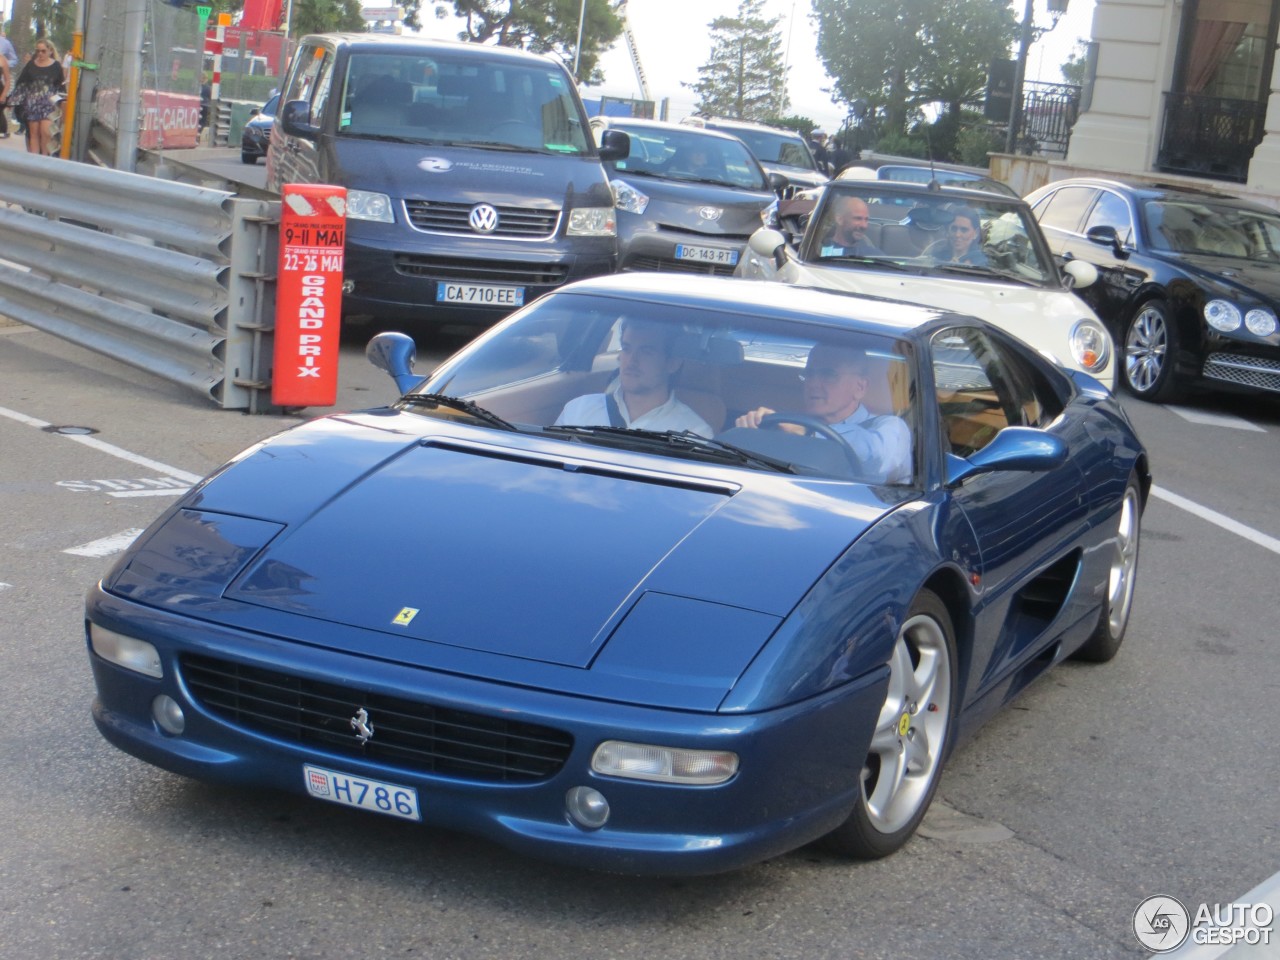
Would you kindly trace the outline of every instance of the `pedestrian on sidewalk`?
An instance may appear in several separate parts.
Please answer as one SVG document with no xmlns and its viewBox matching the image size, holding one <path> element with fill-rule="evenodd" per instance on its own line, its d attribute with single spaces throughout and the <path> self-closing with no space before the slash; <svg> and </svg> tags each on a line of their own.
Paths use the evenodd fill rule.
<svg viewBox="0 0 1280 960">
<path fill-rule="evenodd" d="M 17 52 L 12 43 L 4 33 L 3 24 L 0 24 L 0 72 L 3 76 L 4 85 L 0 90 L 0 138 L 8 138 L 9 134 L 7 118 L 5 114 L 5 110 L 7 103 L 7 96 L 10 90 L 18 64 Z"/>
<path fill-rule="evenodd" d="M 42 38 L 36 42 L 34 56 L 23 66 L 9 99 L 25 124 L 27 151 L 48 156 L 51 137 L 51 119 L 60 107 L 61 99 L 65 86 L 65 74 L 52 41 Z"/>
</svg>

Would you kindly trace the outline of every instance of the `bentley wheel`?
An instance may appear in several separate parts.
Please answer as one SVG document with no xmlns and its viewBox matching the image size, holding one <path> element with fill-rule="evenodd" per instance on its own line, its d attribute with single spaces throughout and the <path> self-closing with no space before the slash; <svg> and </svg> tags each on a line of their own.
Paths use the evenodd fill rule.
<svg viewBox="0 0 1280 960">
<path fill-rule="evenodd" d="M 1106 603 L 1101 611 L 1095 633 L 1075 653 L 1075 658 L 1095 662 L 1107 662 L 1116 655 L 1123 640 L 1131 610 L 1138 563 L 1141 501 L 1136 478 L 1131 478 L 1126 488 L 1120 511 L 1116 535 L 1111 551 Z"/>
<path fill-rule="evenodd" d="M 1124 383 L 1133 394 L 1145 400 L 1156 402 L 1168 402 L 1176 398 L 1181 388 L 1174 371 L 1177 352 L 1177 334 L 1170 310 L 1165 300 L 1149 300 L 1142 305 L 1131 319 L 1125 332 L 1124 355 Z"/>
<path fill-rule="evenodd" d="M 859 796 L 851 816 L 827 838 L 830 845 L 844 854 L 865 859 L 883 857 L 900 848 L 916 830 L 934 796 L 950 744 L 956 709 L 955 641 L 950 617 L 941 599 L 926 589 L 917 596 L 901 628 L 889 662 L 890 673 L 887 696 L 879 715 L 861 776 Z"/>
</svg>

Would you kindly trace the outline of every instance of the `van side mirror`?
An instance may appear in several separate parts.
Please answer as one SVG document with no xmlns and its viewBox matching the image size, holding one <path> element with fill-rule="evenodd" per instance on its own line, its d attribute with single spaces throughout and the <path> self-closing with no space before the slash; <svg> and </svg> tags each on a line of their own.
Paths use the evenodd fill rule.
<svg viewBox="0 0 1280 960">
<path fill-rule="evenodd" d="M 598 151 L 600 160 L 604 162 L 611 162 L 626 158 L 630 152 L 630 137 L 625 131 L 611 129 L 605 129 L 602 134 L 600 146 Z"/>
<path fill-rule="evenodd" d="M 285 133 L 311 140 L 317 139 L 319 134 L 319 127 L 311 122 L 309 102 L 299 100 L 285 103 L 279 114 L 279 119 L 281 126 Z"/>
</svg>

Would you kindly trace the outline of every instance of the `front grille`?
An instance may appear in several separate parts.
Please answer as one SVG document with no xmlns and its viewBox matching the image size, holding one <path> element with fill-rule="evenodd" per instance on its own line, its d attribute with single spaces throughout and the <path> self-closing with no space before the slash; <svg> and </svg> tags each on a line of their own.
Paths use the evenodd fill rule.
<svg viewBox="0 0 1280 960">
<path fill-rule="evenodd" d="M 196 702 L 211 713 L 248 730 L 418 772 L 438 773 L 483 781 L 530 782 L 549 778 L 561 769 L 573 744 L 567 733 L 538 725 L 376 694 L 207 657 L 187 656 L 181 661 L 184 678 Z M 362 746 L 356 738 L 350 720 L 364 707 L 374 728 L 374 737 Z"/>
<path fill-rule="evenodd" d="M 1223 353 L 1215 353 L 1208 357 L 1203 369 L 1203 374 L 1205 378 L 1233 383 L 1269 391 L 1280 392 L 1280 361 L 1248 356 Z"/>
<path fill-rule="evenodd" d="M 734 274 L 735 266 L 722 265 L 655 257 L 637 257 L 627 259 L 621 269 L 639 271 L 655 271 L 730 276 Z"/>
<path fill-rule="evenodd" d="M 508 238 L 543 239 L 554 237 L 558 228 L 559 211 L 503 206 L 494 206 L 498 213 L 498 227 L 490 234 L 479 234 L 470 227 L 469 218 L 474 203 L 456 203 L 420 200 L 405 200 L 405 207 L 409 222 L 417 230 L 476 236 L 488 236 Z"/>
<path fill-rule="evenodd" d="M 417 278 L 428 278 L 448 281 L 526 285 L 557 285 L 566 281 L 569 267 L 561 263 L 544 263 L 513 261 L 500 261 L 439 257 L 402 253 L 393 256 L 393 268 L 400 274 Z"/>
</svg>

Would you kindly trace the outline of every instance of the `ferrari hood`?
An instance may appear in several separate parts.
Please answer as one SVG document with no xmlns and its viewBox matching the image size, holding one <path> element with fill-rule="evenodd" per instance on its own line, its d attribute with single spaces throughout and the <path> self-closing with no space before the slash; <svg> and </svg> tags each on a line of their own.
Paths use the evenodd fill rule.
<svg viewBox="0 0 1280 960">
<path fill-rule="evenodd" d="M 290 432 L 257 448 L 210 480 L 151 538 L 142 560 L 160 569 L 192 539 L 180 522 L 235 531 L 234 535 L 200 533 L 204 568 L 223 571 L 219 599 L 419 641 L 567 666 L 587 667 L 631 613 L 712 630 L 717 622 L 750 646 L 736 657 L 744 664 L 824 571 L 862 531 L 891 508 L 870 488 L 738 470 L 707 471 L 703 466 L 648 457 L 592 459 L 605 451 L 455 426 L 453 435 L 406 437 L 369 416 L 364 424 L 334 417 Z M 169 603 L 154 591 L 199 589 L 162 570 L 143 576 L 136 558 L 114 588 L 144 602 Z M 400 413 L 397 423 L 421 429 L 440 422 Z"/>
</svg>

